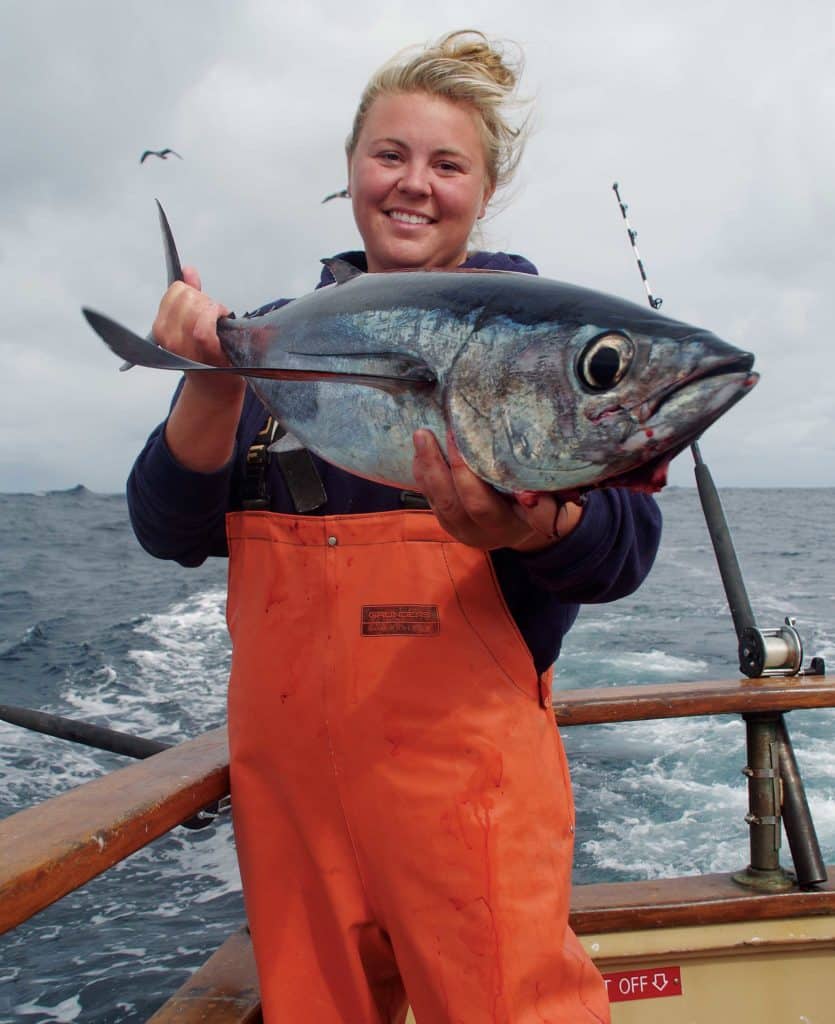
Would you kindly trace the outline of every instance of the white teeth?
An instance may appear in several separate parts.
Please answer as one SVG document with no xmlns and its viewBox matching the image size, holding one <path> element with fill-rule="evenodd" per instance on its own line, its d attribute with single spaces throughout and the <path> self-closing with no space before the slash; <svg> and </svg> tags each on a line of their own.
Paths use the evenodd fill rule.
<svg viewBox="0 0 835 1024">
<path fill-rule="evenodd" d="M 407 213 L 402 211 L 394 210 L 388 212 L 389 218 L 406 223 L 415 224 L 426 224 L 430 223 L 430 218 L 415 214 Z"/>
</svg>

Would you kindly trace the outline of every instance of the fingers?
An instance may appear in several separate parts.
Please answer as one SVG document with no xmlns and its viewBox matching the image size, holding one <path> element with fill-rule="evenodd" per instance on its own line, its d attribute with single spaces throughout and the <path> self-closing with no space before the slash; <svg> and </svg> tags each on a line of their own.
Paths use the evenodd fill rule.
<svg viewBox="0 0 835 1024">
<path fill-rule="evenodd" d="M 420 490 L 432 504 L 433 499 L 440 505 L 443 501 L 443 497 L 449 477 L 449 470 L 433 434 L 428 430 L 422 429 L 416 431 L 413 436 L 415 455 L 413 462 L 413 474 Z"/>
<path fill-rule="evenodd" d="M 515 495 L 516 503 L 513 507 L 514 513 L 533 530 L 544 537 L 555 539 L 556 535 L 556 522 L 560 509 L 558 503 L 549 495 L 530 492 L 521 492 Z"/>
<path fill-rule="evenodd" d="M 208 351 L 216 351 L 221 352 L 219 339 L 217 333 L 217 322 L 220 317 L 227 315 L 228 311 L 224 305 L 211 302 L 197 310 L 197 315 L 192 327 L 192 337 Z M 222 362 L 227 363 L 225 355 Z"/>
<path fill-rule="evenodd" d="M 524 541 L 531 533 L 530 527 L 514 515 L 510 500 L 496 491 L 473 473 L 465 463 L 451 436 L 447 438 L 448 463 L 433 434 L 428 429 L 415 432 L 415 455 L 413 471 L 417 485 L 427 498 L 438 520 L 447 532 L 463 543 L 486 550 L 500 547 L 513 546 Z"/>
<path fill-rule="evenodd" d="M 514 495 L 516 502 L 513 507 L 515 514 L 530 526 L 536 535 L 542 538 L 547 538 L 552 543 L 557 540 L 561 540 L 568 536 L 578 524 L 583 514 L 583 504 L 568 501 L 560 502 L 550 495 L 532 492 L 520 492 Z"/>
<path fill-rule="evenodd" d="M 443 528 L 462 543 L 485 550 L 508 547 L 524 552 L 534 552 L 550 546 L 570 533 L 580 520 L 582 509 L 578 504 L 560 502 L 550 495 L 536 492 L 520 492 L 513 496 L 501 494 L 470 470 L 460 453 L 451 434 L 447 435 L 447 453 L 445 457 L 434 435 L 429 430 L 418 430 L 414 434 L 415 450 L 413 472 L 417 486 L 426 497 Z"/>
<path fill-rule="evenodd" d="M 483 530 L 490 531 L 504 531 L 509 524 L 515 529 L 517 524 L 511 522 L 512 515 L 509 500 L 471 471 L 462 457 L 451 433 L 447 434 L 447 447 L 450 474 L 455 495 L 463 516 L 470 520 Z"/>
<path fill-rule="evenodd" d="M 465 512 L 467 485 L 466 475 L 468 471 L 456 449 L 450 446 L 448 463 L 432 431 L 423 429 L 415 432 L 414 439 L 416 453 L 413 466 L 416 481 L 438 516 L 450 522 L 468 517 Z"/>
<path fill-rule="evenodd" d="M 192 267 L 183 267 L 183 280 L 172 283 L 163 296 L 152 330 L 153 335 L 159 344 L 171 351 L 191 359 L 213 365 L 228 365 L 217 335 L 217 320 L 229 313 L 228 308 L 202 293 L 199 273 Z"/>
</svg>

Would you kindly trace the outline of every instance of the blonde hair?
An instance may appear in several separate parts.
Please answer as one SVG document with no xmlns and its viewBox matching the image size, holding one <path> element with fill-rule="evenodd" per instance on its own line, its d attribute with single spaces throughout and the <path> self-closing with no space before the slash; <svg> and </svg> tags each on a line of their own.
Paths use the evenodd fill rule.
<svg viewBox="0 0 835 1024">
<path fill-rule="evenodd" d="M 514 58 L 507 54 L 507 44 L 490 41 L 483 33 L 473 30 L 461 30 L 446 34 L 435 43 L 418 48 L 412 47 L 398 53 L 372 76 L 363 92 L 346 145 L 349 159 L 353 153 L 370 107 L 378 96 L 416 92 L 421 92 L 471 106 L 477 114 L 484 147 L 488 178 L 492 187 L 500 188 L 510 182 L 521 158 L 527 135 L 528 117 L 523 115 L 517 125 L 513 123 L 507 112 L 510 107 L 522 108 L 526 103 L 515 96 L 516 88 L 524 64 L 520 50 Z"/>
</svg>

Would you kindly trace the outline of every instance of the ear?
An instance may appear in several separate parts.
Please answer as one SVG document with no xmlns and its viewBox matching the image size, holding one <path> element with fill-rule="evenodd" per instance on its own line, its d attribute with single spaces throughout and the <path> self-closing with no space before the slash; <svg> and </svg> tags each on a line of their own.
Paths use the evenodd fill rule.
<svg viewBox="0 0 835 1024">
<path fill-rule="evenodd" d="M 346 184 L 347 190 L 350 196 L 351 190 L 352 159 L 351 153 L 346 153 L 346 175 L 347 173 Z"/>
<path fill-rule="evenodd" d="M 482 219 L 485 215 L 490 202 L 495 192 L 495 184 L 488 181 L 485 185 L 482 203 L 478 214 L 477 219 Z"/>
</svg>

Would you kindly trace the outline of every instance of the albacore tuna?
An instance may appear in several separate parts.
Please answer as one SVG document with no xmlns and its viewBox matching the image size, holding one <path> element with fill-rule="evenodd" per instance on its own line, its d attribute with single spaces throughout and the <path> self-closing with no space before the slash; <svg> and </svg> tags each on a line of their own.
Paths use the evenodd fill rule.
<svg viewBox="0 0 835 1024">
<path fill-rule="evenodd" d="M 181 358 L 87 308 L 86 319 L 115 353 L 133 364 L 184 371 L 241 373 L 288 432 L 323 458 L 361 477 L 412 489 L 413 431 L 429 427 L 444 447 L 449 430 L 469 468 L 500 491 L 575 494 L 597 487 L 619 486 L 656 491 L 665 485 L 668 462 L 751 389 L 759 377 L 751 371 L 753 357 L 705 331 L 662 316 L 654 310 L 585 288 L 521 273 L 485 271 L 362 273 L 341 260 L 326 261 L 336 281 L 261 317 L 220 319 L 217 332 L 231 367 L 212 367 Z M 176 280 L 180 265 L 161 209 L 170 277 Z"/>
</svg>

